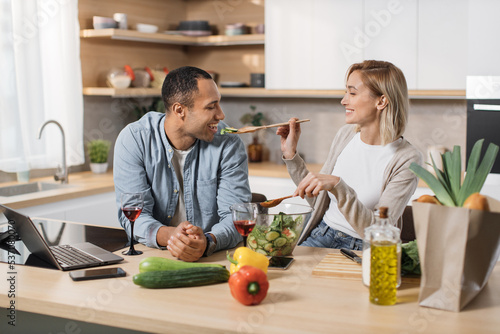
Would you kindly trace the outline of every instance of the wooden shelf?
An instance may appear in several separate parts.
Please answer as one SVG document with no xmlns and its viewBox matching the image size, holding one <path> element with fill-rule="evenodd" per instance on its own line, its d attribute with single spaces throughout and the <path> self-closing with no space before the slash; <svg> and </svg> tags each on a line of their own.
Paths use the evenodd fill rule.
<svg viewBox="0 0 500 334">
<path fill-rule="evenodd" d="M 262 88 L 218 88 L 223 97 L 240 97 L 271 98 L 342 98 L 344 94 L 344 90 L 273 90 Z M 92 96 L 109 96 L 117 98 L 161 96 L 161 89 L 153 88 L 135 88 L 119 89 L 104 87 L 85 87 L 83 90 L 83 95 Z M 411 99 L 465 99 L 465 90 L 413 90 L 409 92 Z"/>
<path fill-rule="evenodd" d="M 119 89 L 107 87 L 83 87 L 83 95 L 90 96 L 108 96 L 116 98 L 141 97 L 161 96 L 161 88 L 133 88 Z"/>
<path fill-rule="evenodd" d="M 265 40 L 265 34 L 252 34 L 232 36 L 217 35 L 198 37 L 179 35 L 174 35 L 163 33 L 144 33 L 133 30 L 111 29 L 85 29 L 80 32 L 80 38 L 103 38 L 117 40 L 121 40 L 152 43 L 156 43 L 193 46 L 219 46 L 242 45 L 263 45 Z"/>
</svg>

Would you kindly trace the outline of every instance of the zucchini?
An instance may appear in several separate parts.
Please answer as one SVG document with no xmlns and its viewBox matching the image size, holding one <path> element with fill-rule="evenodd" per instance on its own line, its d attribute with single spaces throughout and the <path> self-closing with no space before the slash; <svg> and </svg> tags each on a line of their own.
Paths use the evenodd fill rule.
<svg viewBox="0 0 500 334">
<path fill-rule="evenodd" d="M 287 242 L 287 239 L 284 237 L 279 237 L 275 239 L 274 242 L 273 241 L 275 247 L 280 247 L 284 246 Z"/>
<path fill-rule="evenodd" d="M 175 270 L 187 268 L 195 268 L 199 267 L 204 268 L 211 267 L 226 268 L 222 265 L 218 264 L 201 263 L 187 262 L 159 257 L 147 257 L 140 262 L 139 267 L 139 272 L 142 273 L 144 272 L 159 271 Z"/>
<path fill-rule="evenodd" d="M 266 234 L 266 240 L 268 241 L 272 241 L 280 236 L 280 233 L 275 231 L 271 231 Z"/>
<path fill-rule="evenodd" d="M 271 243 L 266 243 L 268 244 L 264 245 L 263 249 L 266 251 L 268 251 L 268 252 L 272 250 L 273 244 Z"/>
<path fill-rule="evenodd" d="M 247 240 L 247 244 L 251 249 L 255 250 L 257 247 L 258 246 L 257 241 L 254 235 L 250 235 Z"/>
<path fill-rule="evenodd" d="M 267 256 L 268 254 L 267 252 L 259 248 L 260 249 L 256 249 L 255 252 L 262 254 Z"/>
<path fill-rule="evenodd" d="M 170 288 L 187 287 L 207 285 L 216 283 L 227 282 L 230 275 L 228 269 L 221 267 L 192 267 L 175 270 L 142 272 L 133 276 L 133 280 L 134 284 L 147 288 L 151 288 L 155 289 L 160 288 Z"/>
</svg>

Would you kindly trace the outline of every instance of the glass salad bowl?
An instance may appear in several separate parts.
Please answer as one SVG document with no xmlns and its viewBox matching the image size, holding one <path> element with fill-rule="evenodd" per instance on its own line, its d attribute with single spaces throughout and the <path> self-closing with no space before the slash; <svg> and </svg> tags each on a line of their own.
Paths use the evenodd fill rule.
<svg viewBox="0 0 500 334">
<path fill-rule="evenodd" d="M 255 226 L 249 234 L 247 238 L 247 247 L 259 253 L 269 256 L 287 256 L 291 255 L 308 220 L 313 210 L 310 206 L 299 204 L 291 204 L 283 203 L 279 205 L 271 208 L 264 208 L 259 205 L 259 212 L 258 212 Z"/>
</svg>

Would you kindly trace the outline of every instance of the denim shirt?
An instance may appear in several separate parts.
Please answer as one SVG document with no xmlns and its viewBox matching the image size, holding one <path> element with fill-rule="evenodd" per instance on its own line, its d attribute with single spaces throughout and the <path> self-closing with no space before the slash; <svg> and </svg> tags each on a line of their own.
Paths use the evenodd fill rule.
<svg viewBox="0 0 500 334">
<path fill-rule="evenodd" d="M 163 226 L 169 226 L 176 209 L 179 196 L 179 183 L 172 162 L 173 150 L 167 138 L 164 126 L 165 114 L 150 111 L 138 121 L 128 125 L 119 133 L 114 150 L 114 179 L 118 216 L 121 226 L 130 234 L 130 223 L 120 210 L 120 194 L 127 192 L 141 192 L 144 196 L 144 209 L 134 225 L 134 239 L 150 247 L 160 248 L 155 239 L 158 229 Z M 220 130 L 228 125 L 219 121 L 219 129 L 212 142 L 197 140 L 186 158 L 184 169 L 184 196 L 187 220 L 193 225 L 201 227 L 205 233 L 211 232 L 217 239 L 217 250 L 235 247 L 242 239 L 233 225 L 230 208 L 234 203 L 251 201 L 251 195 L 248 179 L 248 163 L 244 144 L 238 135 L 220 135 Z"/>
</svg>

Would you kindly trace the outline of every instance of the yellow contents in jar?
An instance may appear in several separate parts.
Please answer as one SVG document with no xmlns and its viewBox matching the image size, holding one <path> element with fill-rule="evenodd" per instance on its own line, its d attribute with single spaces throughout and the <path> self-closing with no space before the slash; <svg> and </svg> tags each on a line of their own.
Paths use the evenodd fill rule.
<svg viewBox="0 0 500 334">
<path fill-rule="evenodd" d="M 394 305 L 396 302 L 396 291 L 398 280 L 398 263 L 397 244 L 387 241 L 376 241 L 371 243 L 371 258 L 370 281 L 370 301 L 375 304 L 382 305 Z"/>
</svg>

